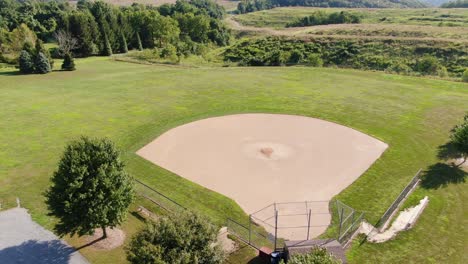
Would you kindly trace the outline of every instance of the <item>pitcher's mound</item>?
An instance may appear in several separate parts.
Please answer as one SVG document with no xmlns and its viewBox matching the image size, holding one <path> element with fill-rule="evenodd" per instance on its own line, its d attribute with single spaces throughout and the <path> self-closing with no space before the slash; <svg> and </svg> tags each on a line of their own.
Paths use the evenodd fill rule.
<svg viewBox="0 0 468 264">
<path fill-rule="evenodd" d="M 94 235 L 86 237 L 86 242 L 88 243 L 92 243 L 91 248 L 98 250 L 110 250 L 116 248 L 124 244 L 125 238 L 125 233 L 120 229 L 116 228 L 110 229 L 112 228 L 106 228 L 107 234 L 107 238 L 105 239 L 101 239 L 103 235 L 102 229 L 98 228 L 97 230 L 96 228 Z"/>
</svg>

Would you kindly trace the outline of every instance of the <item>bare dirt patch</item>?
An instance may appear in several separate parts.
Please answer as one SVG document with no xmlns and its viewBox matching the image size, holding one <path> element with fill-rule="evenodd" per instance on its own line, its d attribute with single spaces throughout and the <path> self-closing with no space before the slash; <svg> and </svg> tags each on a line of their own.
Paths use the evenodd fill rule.
<svg viewBox="0 0 468 264">
<path fill-rule="evenodd" d="M 124 244 L 125 238 L 125 233 L 120 229 L 116 228 L 110 229 L 112 228 L 106 228 L 107 234 L 107 238 L 103 239 L 102 240 L 103 233 L 102 229 L 98 228 L 97 230 L 96 228 L 94 235 L 90 236 L 86 236 L 85 239 L 87 243 L 90 243 L 90 247 L 96 250 L 110 250 L 116 248 Z"/>
<path fill-rule="evenodd" d="M 383 142 L 350 128 L 322 120 L 300 116 L 273 114 L 241 114 L 206 119 L 193 122 L 171 129 L 138 151 L 138 155 L 187 179 L 232 198 L 249 214 L 275 202 L 308 201 L 328 201 L 354 181 L 380 156 L 388 146 Z M 321 234 L 330 222 L 330 214 L 312 220 L 313 224 L 321 227 L 313 231 L 312 237 Z M 289 222 L 285 222 L 280 225 L 287 226 Z M 283 236 L 288 238 L 288 233 Z"/>
</svg>

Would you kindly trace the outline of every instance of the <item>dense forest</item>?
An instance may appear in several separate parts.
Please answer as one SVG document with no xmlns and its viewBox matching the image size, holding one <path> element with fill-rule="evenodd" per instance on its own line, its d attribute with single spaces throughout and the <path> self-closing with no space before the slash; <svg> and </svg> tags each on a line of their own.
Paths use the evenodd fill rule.
<svg viewBox="0 0 468 264">
<path fill-rule="evenodd" d="M 318 7 L 329 7 L 352 8 L 417 8 L 426 7 L 427 5 L 417 0 L 383 0 L 379 1 L 375 0 L 333 0 L 331 1 L 327 0 L 242 0 L 238 5 L 237 12 L 242 14 L 252 12 L 268 9 L 276 7 L 295 6 Z"/>
<path fill-rule="evenodd" d="M 464 43 L 458 43 L 448 44 L 444 42 L 435 42 L 430 45 L 423 41 L 405 40 L 384 41 L 368 39 L 359 40 L 355 39 L 331 40 L 326 38 L 320 39 L 298 39 L 282 37 L 268 37 L 256 39 L 246 40 L 228 48 L 224 54 L 225 61 L 229 63 L 236 63 L 243 66 L 278 66 L 295 65 L 324 66 L 334 66 L 367 70 L 376 70 L 408 75 L 437 75 L 441 77 L 452 76 L 460 77 L 468 66 L 468 46 Z"/>
<path fill-rule="evenodd" d="M 100 1 L 79 0 L 75 7 L 64 1 L 39 1 L 27 0 L 23 2 L 12 0 L 0 0 L 0 61 L 16 64 L 19 59 L 21 51 L 30 46 L 34 46 L 36 42 L 58 42 L 62 51 L 52 52 L 52 56 L 64 57 L 66 52 L 79 57 L 84 57 L 94 55 L 110 55 L 114 53 L 125 53 L 129 49 L 142 49 L 146 48 L 159 49 L 162 56 L 179 56 L 198 53 L 201 46 L 212 45 L 223 46 L 229 44 L 230 32 L 221 20 L 225 13 L 224 9 L 210 0 L 196 0 L 186 1 L 180 0 L 173 4 L 167 4 L 157 7 L 147 6 L 136 4 L 126 7 L 119 7 Z M 34 54 L 34 50 L 27 48 L 28 49 Z"/>
<path fill-rule="evenodd" d="M 468 0 L 455 0 L 457 1 L 452 1 L 442 4 L 441 7 L 446 8 L 468 8 Z"/>
</svg>

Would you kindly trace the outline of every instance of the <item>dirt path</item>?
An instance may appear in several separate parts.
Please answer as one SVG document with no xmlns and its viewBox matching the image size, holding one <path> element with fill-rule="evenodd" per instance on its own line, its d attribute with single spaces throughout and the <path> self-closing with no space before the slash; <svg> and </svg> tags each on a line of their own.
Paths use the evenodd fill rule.
<svg viewBox="0 0 468 264">
<path fill-rule="evenodd" d="M 15 208 L 4 211 L 0 211 L 0 263 L 5 264 L 29 263 L 40 264 L 90 264 L 80 253 L 60 239 L 52 233 L 33 221 L 25 208 Z"/>
</svg>

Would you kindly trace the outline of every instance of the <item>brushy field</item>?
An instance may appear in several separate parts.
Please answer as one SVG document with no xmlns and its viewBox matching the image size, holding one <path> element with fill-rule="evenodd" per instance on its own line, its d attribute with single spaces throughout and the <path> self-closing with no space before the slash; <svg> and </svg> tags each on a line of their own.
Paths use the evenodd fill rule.
<svg viewBox="0 0 468 264">
<path fill-rule="evenodd" d="M 223 224 L 227 216 L 242 220 L 247 215 L 230 199 L 184 179 L 146 161 L 136 155 L 135 151 L 168 129 L 202 118 L 238 113 L 258 112 L 295 114 L 320 118 L 349 126 L 380 139 L 389 144 L 389 148 L 371 168 L 337 198 L 359 210 L 365 211 L 367 220 L 374 224 L 409 180 L 420 167 L 426 171 L 422 186 L 412 197 L 411 202 L 428 194 L 430 203 L 415 228 L 398 236 L 395 240 L 379 245 L 355 242 L 348 255 L 351 263 L 466 263 L 468 259 L 466 250 L 468 231 L 465 227 L 468 223 L 468 185 L 465 181 L 466 173 L 443 164 L 437 158 L 438 147 L 446 143 L 450 130 L 468 110 L 468 85 L 463 83 L 369 72 L 328 68 L 284 67 L 243 68 L 158 66 L 119 62 L 104 58 L 77 59 L 77 72 L 55 72 L 45 75 L 18 75 L 11 69 L 0 70 L 0 200 L 3 206 L 14 206 L 15 197 L 19 197 L 24 207 L 28 208 L 37 222 L 51 229 L 55 220 L 48 217 L 42 194 L 49 184 L 49 179 L 67 142 L 82 135 L 112 138 L 121 149 L 129 172 L 135 177 L 161 191 L 185 206 L 208 216 L 218 225 Z M 81 252 L 94 263 L 125 263 L 123 247 L 106 253 L 86 248 Z M 122 227 L 130 237 L 142 224 L 134 214 L 129 214 L 129 219 Z M 85 243 L 76 238 L 67 238 L 76 247 Z M 144 201 L 137 201 L 131 211 L 138 205 Z"/>
<path fill-rule="evenodd" d="M 468 27 L 468 10 L 464 9 L 445 9 L 437 8 L 415 9 L 361 9 L 325 8 L 301 7 L 282 7 L 235 16 L 235 20 L 246 26 L 284 28 L 289 23 L 296 19 L 310 15 L 317 10 L 321 10 L 325 12 L 338 12 L 344 10 L 361 15 L 363 24 L 397 24 L 427 26 L 464 27 Z"/>
</svg>

